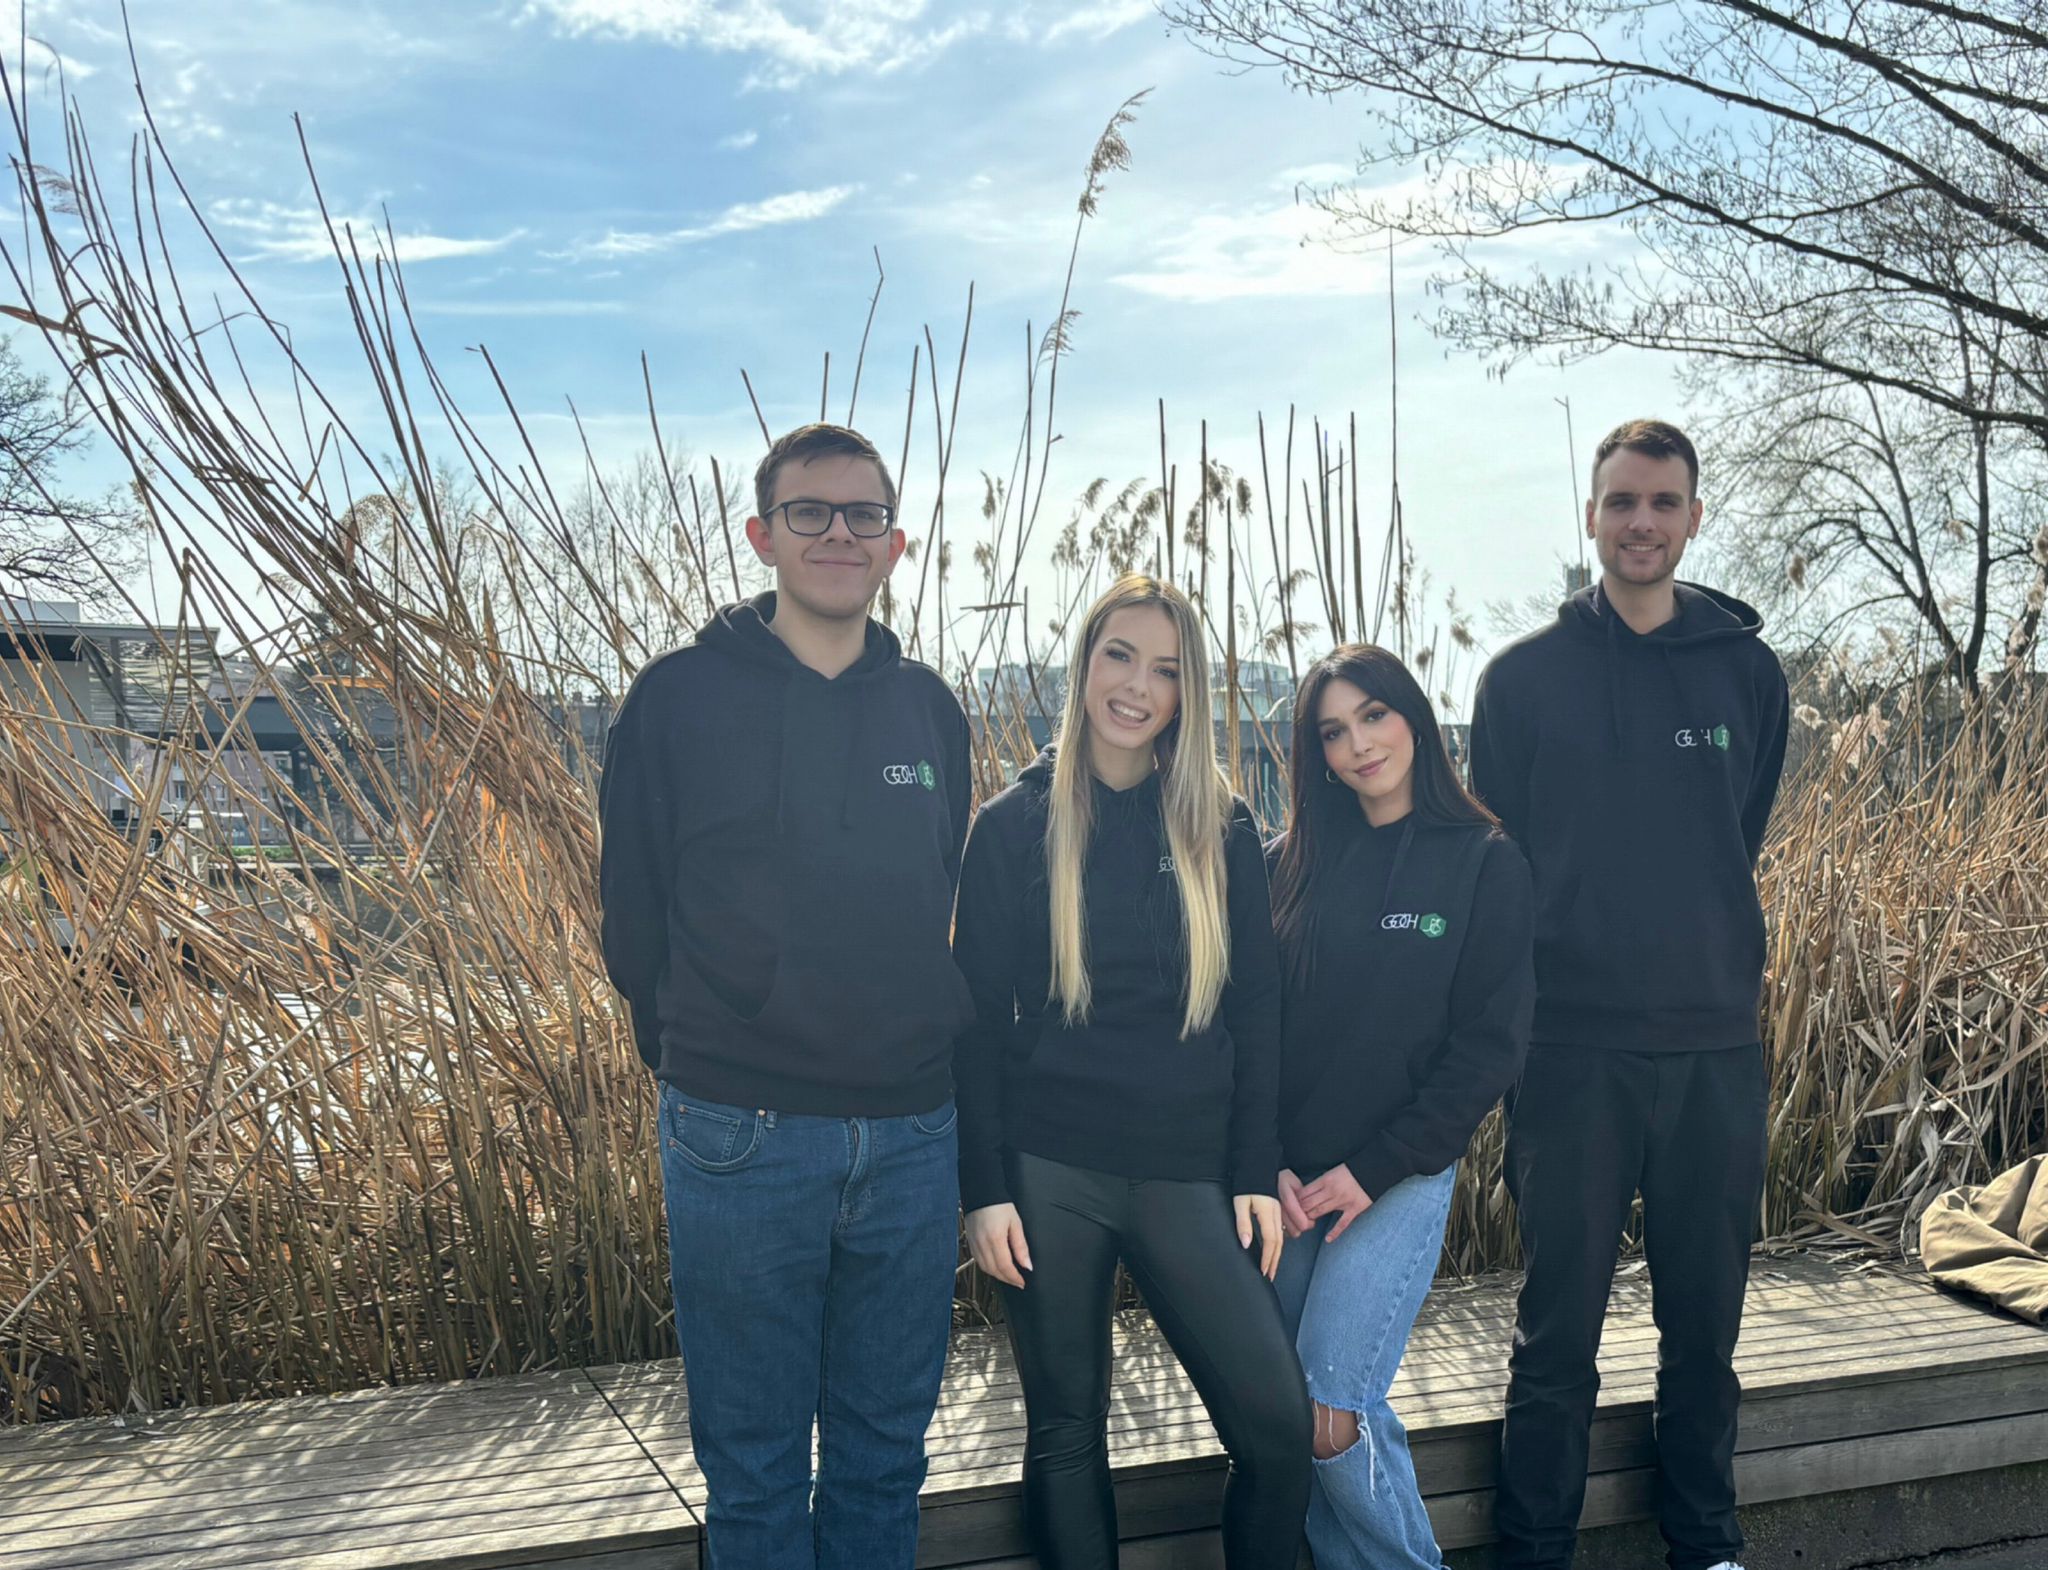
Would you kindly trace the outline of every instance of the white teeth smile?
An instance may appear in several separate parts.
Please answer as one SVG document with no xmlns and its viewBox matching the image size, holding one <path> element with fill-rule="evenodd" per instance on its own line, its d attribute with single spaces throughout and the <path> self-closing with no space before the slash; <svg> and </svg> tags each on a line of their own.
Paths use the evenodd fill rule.
<svg viewBox="0 0 2048 1570">
<path fill-rule="evenodd" d="M 1128 723 L 1137 724 L 1145 723 L 1149 718 L 1148 714 L 1111 700 L 1108 705 L 1110 712 L 1118 718 Z"/>
</svg>

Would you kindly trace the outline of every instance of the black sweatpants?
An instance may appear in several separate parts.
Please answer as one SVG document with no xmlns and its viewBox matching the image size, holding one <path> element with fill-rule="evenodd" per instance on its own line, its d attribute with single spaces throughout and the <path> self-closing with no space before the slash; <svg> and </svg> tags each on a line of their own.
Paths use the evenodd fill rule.
<svg viewBox="0 0 2048 1570">
<path fill-rule="evenodd" d="M 1705 1052 L 1648 1053 L 1539 1044 L 1510 1098 L 1506 1177 L 1517 1204 L 1526 1272 L 1513 1340 L 1496 1510 L 1501 1570 L 1563 1570 L 1571 1561 L 1587 1480 L 1589 1431 L 1599 1388 L 1596 1360 L 1619 1244 L 1636 1190 L 1644 1197 L 1644 1239 L 1659 1345 L 1655 1408 L 1659 1516 L 1672 1570 L 1699 1570 L 1740 1557 L 1743 1541 L 1736 1519 L 1733 1458 L 1740 1387 L 1732 1368 L 1765 1169 L 1767 1079 L 1760 1046 Z"/>
<path fill-rule="evenodd" d="M 1292 1570 L 1297 1563 L 1310 1489 L 1312 1417 L 1305 1381 L 1273 1291 L 1237 1238 L 1231 1200 L 1221 1183 L 1127 1179 L 1012 1151 L 1006 1158 L 1009 1185 L 1034 1266 L 1025 1289 L 1004 1288 L 1006 1311 L 1027 1409 L 1023 1489 L 1026 1524 L 1035 1550 L 1046 1570 L 1114 1570 L 1119 1558 L 1106 1433 L 1111 1387 L 1111 1316 L 1116 1264 L 1123 1259 L 1168 1343 L 1197 1389 L 1231 1461 L 1221 1516 L 1227 1570 Z"/>
</svg>

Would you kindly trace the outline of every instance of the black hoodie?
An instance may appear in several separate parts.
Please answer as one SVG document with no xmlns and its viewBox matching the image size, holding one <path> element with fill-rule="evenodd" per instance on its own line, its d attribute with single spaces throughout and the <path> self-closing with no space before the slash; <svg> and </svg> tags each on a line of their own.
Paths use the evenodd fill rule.
<svg viewBox="0 0 2048 1570">
<path fill-rule="evenodd" d="M 1678 583 L 1676 617 L 1643 636 L 1611 610 L 1598 584 L 1563 604 L 1555 624 L 1502 650 L 1482 674 L 1471 725 L 1474 786 L 1528 855 L 1535 880 L 1537 1008 L 1531 1041 L 1648 1051 L 1726 1049 L 1756 1043 L 1765 933 L 1753 873 L 1781 772 L 1788 720 L 1786 681 L 1752 608 L 1716 591 Z"/>
<path fill-rule="evenodd" d="M 971 1019 L 971 1004 L 949 949 L 949 916 L 970 805 L 969 730 L 958 701 L 934 671 L 904 658 L 894 635 L 870 621 L 861 659 L 831 680 L 803 665 L 771 630 L 775 595 L 722 608 L 690 644 L 653 660 L 633 683 L 610 732 L 601 789 L 603 946 L 610 977 L 631 1006 L 639 1052 L 664 1080 L 707 1100 L 800 1114 L 885 1117 L 933 1110 L 948 1098 L 953 1042 Z"/>
<path fill-rule="evenodd" d="M 1232 1193 L 1275 1194 L 1280 1163 L 1276 1115 L 1280 989 L 1265 872 L 1257 831 L 1247 806 L 1236 801 L 1225 847 L 1231 967 L 1217 1014 L 1202 1032 L 1182 1040 L 1186 969 L 1179 894 L 1162 818 L 1159 776 L 1121 793 L 1095 781 L 1094 826 L 1084 870 L 1086 941 L 1092 1003 L 1089 1019 L 1070 1027 L 1052 1002 L 1049 895 L 1044 848 L 1054 750 L 1050 747 L 1007 789 L 983 805 L 966 848 L 955 927 L 956 955 L 973 995 L 978 1024 L 960 1048 L 958 1063 L 962 1205 L 967 1211 L 1007 1200 L 1003 1148 L 1126 1177 L 1227 1182 Z"/>
<path fill-rule="evenodd" d="M 1305 1184 L 1343 1163 L 1370 1198 L 1378 1199 L 1408 1176 L 1440 1173 L 1464 1153 L 1474 1130 L 1520 1071 L 1535 993 L 1531 963 L 1532 899 L 1529 869 L 1518 847 L 1485 824 L 1422 824 L 1414 814 L 1378 828 L 1350 809 L 1333 815 L 1315 849 L 1321 866 L 1309 889 L 1312 929 L 1304 964 L 1283 961 L 1286 984 L 1279 1122 L 1285 1163 Z M 1285 836 L 1269 847 L 1269 864 L 1277 867 Z"/>
</svg>

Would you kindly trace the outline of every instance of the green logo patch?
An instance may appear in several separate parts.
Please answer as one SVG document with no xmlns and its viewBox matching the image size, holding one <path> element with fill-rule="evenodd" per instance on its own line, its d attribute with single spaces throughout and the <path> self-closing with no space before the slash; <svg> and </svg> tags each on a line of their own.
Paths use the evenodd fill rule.
<svg viewBox="0 0 2048 1570">
<path fill-rule="evenodd" d="M 1730 745 L 1730 731 L 1726 725 L 1715 726 L 1711 734 L 1711 739 L 1714 746 L 1722 750 L 1727 750 Z"/>
<path fill-rule="evenodd" d="M 1431 913 L 1422 916 L 1417 923 L 1418 929 L 1426 938 L 1439 938 L 1447 932 L 1448 922 L 1439 914 Z"/>
<path fill-rule="evenodd" d="M 928 791 L 936 789 L 937 779 L 935 769 L 928 761 L 921 760 L 917 766 L 917 779 Z"/>
</svg>

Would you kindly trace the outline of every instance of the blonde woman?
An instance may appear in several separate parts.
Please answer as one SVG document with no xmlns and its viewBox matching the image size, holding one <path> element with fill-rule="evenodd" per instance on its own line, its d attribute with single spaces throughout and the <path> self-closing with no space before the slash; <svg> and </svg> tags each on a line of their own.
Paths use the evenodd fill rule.
<svg viewBox="0 0 2048 1570">
<path fill-rule="evenodd" d="M 1121 1259 L 1203 1399 L 1232 1461 L 1222 1516 L 1229 1570 L 1293 1570 L 1308 1496 L 1311 1414 L 1303 1379 L 1270 1284 L 1282 1250 L 1277 1113 L 1280 982 L 1261 847 L 1248 808 L 1233 799 L 1216 762 L 1203 638 L 1190 602 L 1169 583 L 1129 574 L 1090 608 L 1074 644 L 1059 740 L 977 816 L 964 854 L 954 948 L 976 1005 L 977 1027 L 956 1057 L 963 1207 L 975 1261 L 1001 1283 L 1028 1413 L 1023 1502 L 1035 1550 L 1049 1570 L 1107 1570 L 1118 1562 L 1106 1439 L 1113 1281 Z"/>
</svg>

